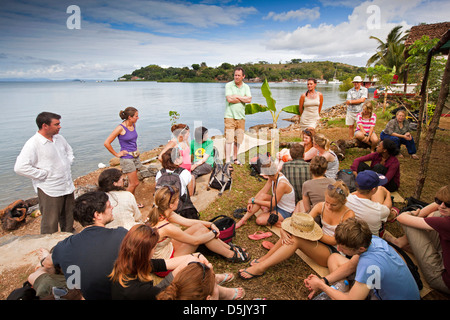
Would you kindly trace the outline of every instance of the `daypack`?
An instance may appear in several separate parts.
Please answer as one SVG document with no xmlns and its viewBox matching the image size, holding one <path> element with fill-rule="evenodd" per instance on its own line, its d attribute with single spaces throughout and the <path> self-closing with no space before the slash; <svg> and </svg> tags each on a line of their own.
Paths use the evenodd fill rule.
<svg viewBox="0 0 450 320">
<path fill-rule="evenodd" d="M 412 197 L 410 197 L 406 199 L 407 201 L 407 205 L 402 208 L 401 208 L 399 213 L 413 211 L 424 208 L 425 207 L 429 204 L 427 203 L 422 201 L 414 198 Z"/>
<path fill-rule="evenodd" d="M 235 232 L 235 227 L 236 223 L 235 223 L 234 219 L 231 218 L 225 215 L 219 215 L 210 220 L 209 221 L 214 223 L 218 228 L 220 232 L 219 238 L 224 242 L 227 243 L 231 242 L 236 233 Z"/>
<path fill-rule="evenodd" d="M 271 161 L 271 156 L 269 152 L 265 152 L 267 153 L 259 154 L 258 154 L 250 160 L 250 164 L 251 174 L 253 176 L 259 176 L 261 172 L 261 165 L 263 164 Z"/>
<path fill-rule="evenodd" d="M 232 168 L 230 163 L 223 164 L 221 163 L 215 162 L 210 176 L 210 180 L 207 186 L 219 190 L 219 196 L 221 196 L 226 189 L 231 189 L 232 185 L 232 179 L 231 172 Z"/>
<path fill-rule="evenodd" d="M 341 180 L 346 184 L 349 189 L 350 193 L 356 191 L 356 179 L 351 169 L 342 169 L 338 171 L 336 178 L 337 180 Z"/>
<path fill-rule="evenodd" d="M 2 227 L 5 231 L 9 231 L 18 229 L 21 225 L 25 223 L 28 206 L 23 200 L 17 200 L 12 203 L 2 210 L 0 210 L 0 216 Z"/>
<path fill-rule="evenodd" d="M 160 169 L 161 175 L 157 181 L 155 187 L 156 191 L 162 187 L 167 186 L 176 187 L 180 192 L 180 197 L 178 206 L 175 212 L 184 217 L 192 219 L 199 219 L 198 211 L 193 204 L 187 189 L 184 195 L 181 195 L 181 184 L 180 175 L 184 168 L 179 167 L 172 172 L 168 172 L 165 168 Z"/>
</svg>

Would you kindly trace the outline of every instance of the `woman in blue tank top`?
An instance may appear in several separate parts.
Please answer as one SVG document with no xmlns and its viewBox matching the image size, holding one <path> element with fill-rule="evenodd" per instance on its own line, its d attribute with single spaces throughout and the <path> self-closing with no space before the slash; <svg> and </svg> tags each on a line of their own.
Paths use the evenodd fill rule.
<svg viewBox="0 0 450 320">
<path fill-rule="evenodd" d="M 118 113 L 123 122 L 117 126 L 104 142 L 104 146 L 116 157 L 120 158 L 120 163 L 123 173 L 127 174 L 128 180 L 128 186 L 127 190 L 134 194 L 135 189 L 139 185 L 139 181 L 137 171 L 143 167 L 143 166 L 139 159 L 139 153 L 137 147 L 137 138 L 136 123 L 139 118 L 138 111 L 135 107 L 128 107 Z M 115 151 L 111 144 L 117 137 L 121 148 L 120 152 Z M 138 204 L 139 207 L 143 207 L 143 205 Z"/>
</svg>

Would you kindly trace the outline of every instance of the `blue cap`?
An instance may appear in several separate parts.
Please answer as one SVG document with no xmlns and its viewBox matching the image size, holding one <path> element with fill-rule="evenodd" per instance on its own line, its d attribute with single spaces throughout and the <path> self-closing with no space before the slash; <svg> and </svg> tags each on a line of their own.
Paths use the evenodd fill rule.
<svg viewBox="0 0 450 320">
<path fill-rule="evenodd" d="M 357 184 L 359 189 L 364 190 L 370 190 L 378 186 L 386 184 L 388 180 L 385 176 L 377 173 L 371 170 L 364 170 L 366 171 L 359 172 L 356 178 L 356 182 Z"/>
</svg>

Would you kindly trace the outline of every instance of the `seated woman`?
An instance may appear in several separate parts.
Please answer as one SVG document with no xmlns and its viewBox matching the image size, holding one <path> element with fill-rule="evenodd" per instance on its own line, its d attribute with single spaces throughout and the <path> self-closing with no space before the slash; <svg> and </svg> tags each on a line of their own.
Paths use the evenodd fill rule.
<svg viewBox="0 0 450 320">
<path fill-rule="evenodd" d="M 299 249 L 305 254 L 321 266 L 327 266 L 328 257 L 333 253 L 338 251 L 336 247 L 336 241 L 334 237 L 334 232 L 338 224 L 347 219 L 355 216 L 353 211 L 346 207 L 346 199 L 349 193 L 347 186 L 341 181 L 337 181 L 333 185 L 329 185 L 325 193 L 325 202 L 318 203 L 309 214 L 296 212 L 282 223 L 281 236 L 277 243 L 271 248 L 267 254 L 260 258 L 252 260 L 250 267 L 239 270 L 239 275 L 242 279 L 247 280 L 263 275 L 267 269 L 289 258 Z M 322 228 L 314 221 L 316 217 L 321 221 Z"/>
<path fill-rule="evenodd" d="M 249 218 L 259 211 L 261 207 L 270 208 L 268 212 L 262 212 L 256 219 L 256 223 L 259 225 L 275 224 L 276 226 L 280 226 L 283 220 L 291 216 L 295 208 L 295 190 L 288 180 L 278 169 L 277 165 L 272 160 L 270 162 L 261 166 L 261 175 L 265 176 L 268 178 L 266 183 L 262 189 L 258 192 L 256 196 L 249 199 L 247 206 L 247 212 L 236 225 L 236 229 L 237 229 L 246 223 Z"/>
<path fill-rule="evenodd" d="M 422 209 L 402 213 L 397 217 L 397 221 L 402 225 L 405 235 L 397 239 L 387 234 L 384 238 L 402 248 L 409 248 L 417 259 L 417 262 L 428 285 L 432 288 L 450 295 L 450 248 L 449 244 L 450 224 L 450 184 L 439 189 L 435 196 L 435 201 Z"/>
<path fill-rule="evenodd" d="M 317 151 L 316 155 L 325 157 L 328 162 L 327 170 L 325 176 L 329 178 L 336 179 L 337 174 L 339 170 L 339 160 L 337 156 L 334 152 L 330 150 L 330 141 L 322 134 L 315 134 L 313 139 L 314 147 Z"/>
<path fill-rule="evenodd" d="M 364 143 L 368 144 L 371 148 L 371 152 L 374 152 L 379 140 L 377 135 L 374 131 L 375 126 L 377 117 L 375 113 L 373 113 L 373 107 L 371 101 L 366 101 L 363 105 L 362 112 L 357 114 L 356 119 L 356 123 L 355 138 Z"/>
<path fill-rule="evenodd" d="M 111 287 L 112 299 L 117 300 L 156 300 L 156 296 L 171 283 L 172 280 L 187 266 L 191 263 L 201 263 L 209 266 L 208 260 L 201 254 L 182 256 L 170 259 L 158 259 L 153 256 L 154 249 L 160 237 L 157 229 L 152 228 L 146 224 L 133 226 L 124 238 L 120 247 L 117 259 L 114 264 L 113 269 L 109 277 L 112 283 Z M 167 269 L 172 270 L 172 273 L 155 286 L 151 272 L 162 271 L 166 271 Z M 226 280 L 222 275 L 220 280 L 217 274 L 218 281 Z"/>
<path fill-rule="evenodd" d="M 157 296 L 157 300 L 238 300 L 243 299 L 245 295 L 245 290 L 242 288 L 225 288 L 219 286 L 211 264 L 205 264 L 197 262 L 190 263 L 174 277 L 174 279 L 168 287 Z M 225 282 L 233 280 L 231 279 Z"/>
<path fill-rule="evenodd" d="M 304 212 L 309 213 L 310 211 L 316 204 L 325 200 L 325 192 L 328 186 L 329 185 L 335 183 L 335 179 L 325 177 L 325 173 L 327 169 L 328 163 L 326 159 L 322 156 L 316 156 L 311 159 L 310 165 L 310 171 L 313 179 L 308 180 L 303 183 L 302 190 L 302 200 L 299 201 L 296 206 L 295 212 Z"/>
<path fill-rule="evenodd" d="M 168 259 L 196 252 L 198 246 L 203 244 L 211 251 L 220 255 L 230 262 L 244 262 L 249 259 L 249 255 L 240 247 L 233 245 L 228 245 L 219 238 L 220 231 L 212 222 L 185 218 L 174 212 L 178 205 L 179 198 L 177 189 L 173 187 L 167 186 L 156 191 L 155 196 L 155 205 L 150 212 L 147 223 L 159 231 L 161 238 L 155 248 L 154 258 Z M 163 277 L 164 274 L 157 274 Z"/>
<path fill-rule="evenodd" d="M 191 200 L 190 195 L 189 188 L 192 177 L 191 173 L 186 169 L 183 168 L 179 165 L 183 162 L 180 150 L 177 148 L 171 148 L 161 155 L 163 168 L 156 174 L 155 180 L 157 189 L 162 185 L 168 184 L 170 185 L 175 184 L 180 191 L 179 194 L 179 207 L 175 209 L 177 213 L 187 218 L 198 218 L 198 212 Z"/>
<path fill-rule="evenodd" d="M 389 121 L 384 129 L 381 133 L 379 138 L 383 140 L 387 138 L 393 140 L 397 145 L 400 150 L 402 143 L 406 146 L 408 153 L 413 159 L 417 160 L 419 159 L 416 153 L 416 148 L 414 140 L 410 132 L 409 120 L 406 119 L 406 111 L 402 109 L 397 111 L 395 118 Z"/>
<path fill-rule="evenodd" d="M 171 131 L 173 136 L 171 140 L 165 146 L 158 157 L 158 160 L 162 162 L 162 155 L 169 149 L 174 148 L 178 148 L 180 152 L 182 158 L 182 162 L 179 166 L 191 172 L 191 158 L 189 142 L 190 131 L 189 127 L 185 124 L 176 124 L 171 127 Z"/>
<path fill-rule="evenodd" d="M 356 176 L 359 172 L 366 170 L 371 170 L 384 175 L 389 180 L 384 186 L 388 191 L 393 192 L 397 191 L 400 185 L 400 164 L 396 156 L 398 155 L 399 151 L 397 145 L 391 139 L 383 139 L 378 145 L 375 152 L 355 159 L 350 168 Z M 371 161 L 370 165 L 366 164 L 365 161 Z"/>
<path fill-rule="evenodd" d="M 142 215 L 139 209 L 134 195 L 130 192 L 125 190 L 123 182 L 123 176 L 121 171 L 115 168 L 111 168 L 103 171 L 99 176 L 98 181 L 98 190 L 107 193 L 112 207 L 113 221 L 106 225 L 107 228 L 115 228 L 120 226 L 125 228 L 128 230 L 136 224 L 142 223 L 141 219 Z"/>
<path fill-rule="evenodd" d="M 193 163 L 191 166 L 191 172 L 193 179 L 191 179 L 191 184 L 189 188 L 192 191 L 191 196 L 195 189 L 195 179 L 203 175 L 211 173 L 214 163 L 214 144 L 212 140 L 208 138 L 208 129 L 204 127 L 196 127 L 194 134 L 194 138 L 190 144 L 190 152 L 193 157 Z"/>
<path fill-rule="evenodd" d="M 309 127 L 302 131 L 302 142 L 300 142 L 304 147 L 304 160 L 308 162 L 309 161 L 315 156 L 317 155 L 317 149 L 314 148 L 313 138 L 315 134 L 315 129 L 311 127 Z"/>
</svg>

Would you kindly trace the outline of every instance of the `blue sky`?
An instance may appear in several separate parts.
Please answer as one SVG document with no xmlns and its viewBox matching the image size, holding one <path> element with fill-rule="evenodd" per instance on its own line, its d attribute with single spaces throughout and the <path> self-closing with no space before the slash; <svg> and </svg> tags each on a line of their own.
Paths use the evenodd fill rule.
<svg viewBox="0 0 450 320">
<path fill-rule="evenodd" d="M 389 31 L 396 25 L 402 25 L 405 30 L 420 23 L 432 23 L 449 21 L 450 1 L 444 0 L 372 0 L 368 1 L 330 0 L 307 1 L 199 0 L 194 1 L 170 0 L 166 1 L 134 0 L 119 1 L 115 0 L 2 0 L 0 11 L 0 78 L 99 79 L 115 79 L 140 67 L 155 64 L 165 67 L 181 67 L 203 62 L 214 67 L 226 62 L 234 64 L 263 61 L 274 63 L 285 62 L 295 58 L 318 61 L 328 60 L 364 66 L 377 47 L 376 41 L 368 38 L 373 35 L 384 40 Z M 80 9 L 79 16 L 66 9 L 71 5 L 75 5 Z M 72 26 L 79 22 L 80 29 L 67 26 Z"/>
</svg>

